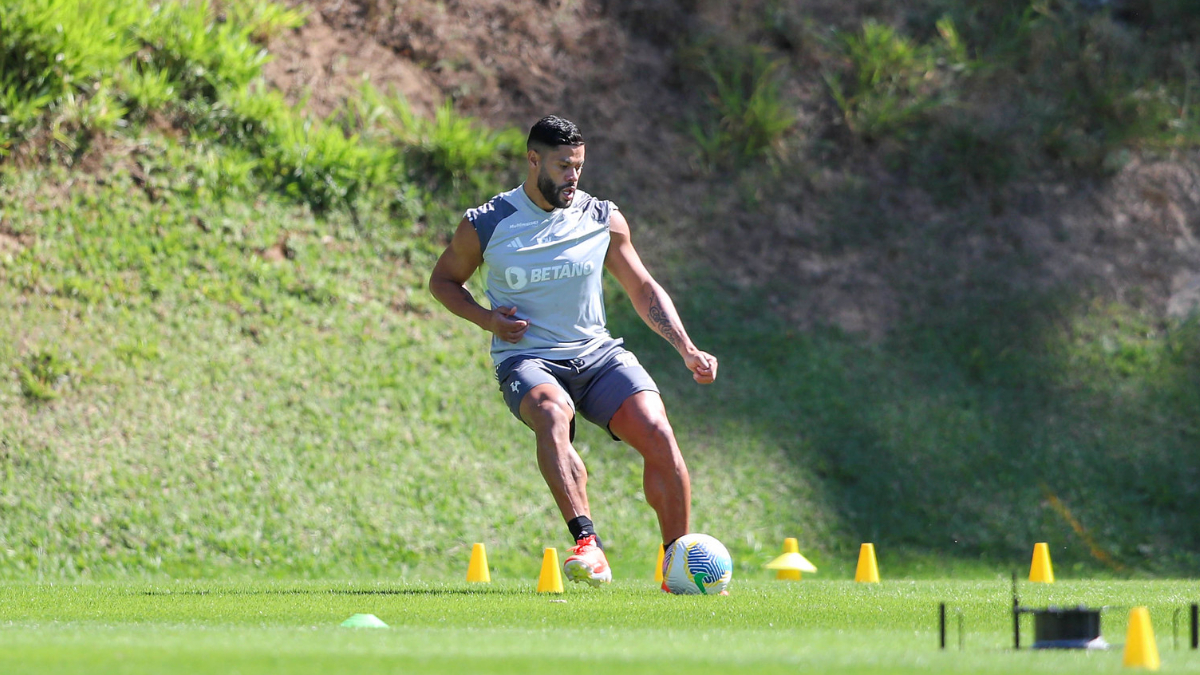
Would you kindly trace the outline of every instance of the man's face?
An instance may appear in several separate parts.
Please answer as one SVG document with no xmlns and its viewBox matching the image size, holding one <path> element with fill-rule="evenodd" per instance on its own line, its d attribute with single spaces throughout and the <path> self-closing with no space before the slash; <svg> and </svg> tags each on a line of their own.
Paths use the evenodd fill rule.
<svg viewBox="0 0 1200 675">
<path fill-rule="evenodd" d="M 537 180 L 537 188 L 544 198 L 555 208 L 566 208 L 570 206 L 574 197 L 582 168 L 584 163 L 585 149 L 583 145 L 577 146 L 559 146 L 539 153 L 540 161 Z"/>
</svg>

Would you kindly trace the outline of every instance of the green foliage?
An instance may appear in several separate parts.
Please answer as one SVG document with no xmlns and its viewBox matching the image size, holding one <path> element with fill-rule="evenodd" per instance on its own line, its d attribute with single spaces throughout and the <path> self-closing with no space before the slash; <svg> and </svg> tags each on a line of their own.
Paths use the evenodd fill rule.
<svg viewBox="0 0 1200 675">
<path fill-rule="evenodd" d="M 407 180 L 425 185 L 429 190 L 452 193 L 467 189 L 475 201 L 486 198 L 492 176 L 510 166 L 524 151 L 524 135 L 516 129 L 491 130 L 473 120 L 455 114 L 449 100 L 436 110 L 433 119 L 427 119 L 415 113 L 402 95 L 395 93 L 383 94 L 368 81 L 364 81 L 356 98 L 349 100 L 338 116 L 347 134 L 356 134 L 379 143 L 394 147 L 404 161 Z"/>
<path fill-rule="evenodd" d="M 256 83 L 264 29 L 291 21 L 270 4 L 218 13 L 206 3 L 183 3 L 149 13 L 108 13 L 122 49 L 93 48 L 95 68 L 56 66 L 0 87 L 5 117 L 0 143 L 29 143 L 40 129 L 54 145 L 75 154 L 102 133 L 118 148 L 94 176 L 51 164 L 0 174 L 4 226 L 27 242 L 0 266 L 0 324 L 20 327 L 19 345 L 57 345 L 50 359 L 0 344 L 0 539 L 8 576 L 66 577 L 162 572 L 179 575 L 437 574 L 473 540 L 496 541 L 510 573 L 566 535 L 548 497 L 515 502 L 513 495 L 546 495 L 526 433 L 496 398 L 483 333 L 437 309 L 422 284 L 456 204 L 497 190 L 497 176 L 522 147 L 519 132 L 489 130 L 443 106 L 431 121 L 368 87 L 331 120 L 313 119 Z M 915 317 L 878 345 L 825 329 L 798 334 L 774 320 L 766 289 L 739 290 L 696 283 L 678 296 L 689 327 L 733 374 L 717 388 L 696 389 L 674 353 L 614 296 L 611 324 L 649 364 L 667 394 L 694 480 L 696 528 L 717 533 L 741 560 L 777 549 L 781 538 L 799 533 L 812 556 L 835 561 L 867 537 L 915 556 L 961 551 L 953 560 L 1010 562 L 1047 534 L 1062 541 L 1064 562 L 1088 571 L 1100 565 L 1045 502 L 1046 491 L 1069 506 L 1102 548 L 1131 569 L 1152 573 L 1194 569 L 1200 534 L 1186 515 L 1200 509 L 1196 415 L 1200 413 L 1200 343 L 1194 322 L 1161 324 L 1132 309 L 982 295 Z M 1185 142 L 1192 119 L 1185 59 L 1170 62 L 1179 76 L 1112 76 L 1099 67 L 1125 52 L 1096 32 L 1072 42 L 1070 16 L 1026 12 L 991 43 L 958 15 L 925 38 L 877 25 L 833 43 L 846 62 L 834 84 L 847 118 L 864 139 L 897 141 L 914 175 L 959 190 L 1006 179 L 1020 168 L 1012 149 L 1039 148 L 1078 167 L 1130 145 Z M 711 105 L 692 129 L 708 163 L 735 166 L 776 158 L 792 124 L 779 52 L 735 50 L 697 56 L 695 72 Z M 643 500 L 640 459 L 583 424 L 576 445 L 588 465 L 617 563 L 638 561 L 657 544 L 656 520 Z M 841 253 L 901 230 L 865 182 L 849 186 L 829 211 L 865 227 L 818 234 L 816 244 Z M 1016 110 L 1041 110 L 1030 130 L 978 125 L 973 94 L 1008 78 L 1035 84 L 1036 97 L 1012 99 Z M 1074 53 L 1095 60 L 1078 90 L 1030 57 L 1004 54 L 1011 43 L 1069 62 Z M 4 7 L 6 26 L 35 25 L 41 3 Z M 0 35 L 8 46 L 44 56 L 53 49 L 17 30 Z M 139 124 L 159 112 L 183 132 L 176 141 Z"/>
<path fill-rule="evenodd" d="M 965 48 L 952 21 L 944 17 L 936 23 L 940 39 L 927 45 L 916 44 L 892 27 L 873 20 L 865 21 L 860 32 L 839 35 L 844 55 L 849 60 L 849 80 L 843 84 L 841 74 L 827 70 L 824 76 L 849 128 L 863 139 L 874 140 L 894 135 L 903 137 L 931 110 L 952 103 L 955 78 L 968 67 Z"/>
<path fill-rule="evenodd" d="M 69 152 L 95 134 L 107 134 L 125 123 L 126 109 L 121 100 L 142 114 L 176 103 L 201 98 L 212 101 L 231 91 L 242 91 L 259 75 L 268 54 L 256 43 L 278 29 L 299 25 L 303 14 L 268 2 L 238 3 L 220 18 L 208 0 L 149 3 L 145 0 L 101 4 L 84 0 L 18 0 L 0 6 L 0 128 L 0 152 L 29 137 L 43 125 Z"/>
<path fill-rule="evenodd" d="M 255 43 L 264 44 L 271 38 L 287 30 L 303 26 L 308 12 L 305 8 L 295 8 L 270 0 L 239 0 L 238 2 L 226 3 L 222 6 L 227 22 L 239 27 L 239 34 Z"/>
<path fill-rule="evenodd" d="M 322 211 L 337 205 L 353 204 L 362 192 L 371 187 L 385 184 L 394 174 L 396 166 L 395 153 L 385 145 L 360 143 L 357 135 L 346 136 L 338 126 L 309 118 L 287 105 L 280 94 L 256 88 L 229 96 L 229 110 L 236 126 L 246 133 L 246 139 L 262 159 L 260 168 L 267 182 L 275 184 L 287 194 Z"/>
<path fill-rule="evenodd" d="M 161 70 L 168 73 L 170 81 L 178 87 L 180 98 L 190 99 L 199 97 L 214 100 L 226 93 L 244 90 L 260 76 L 262 66 L 270 56 L 256 41 L 275 31 L 300 25 L 303 19 L 302 13 L 259 0 L 242 7 L 234 2 L 224 21 L 216 21 L 214 6 L 207 0 L 195 0 L 188 2 L 161 2 L 148 9 L 146 19 L 132 28 L 136 37 L 148 52 L 148 57 L 138 63 L 141 70 Z"/>
<path fill-rule="evenodd" d="M 141 69 L 127 63 L 116 71 L 116 79 L 119 87 L 130 107 L 144 113 L 162 109 L 175 100 L 175 87 L 171 80 L 169 72 L 165 70 Z"/>
<path fill-rule="evenodd" d="M 40 403 L 54 400 L 59 397 L 58 387 L 68 379 L 70 373 L 65 363 L 54 351 L 40 351 L 29 355 L 25 363 L 17 365 L 17 369 L 23 395 L 31 402 Z"/>
<path fill-rule="evenodd" d="M 698 148 L 701 161 L 710 168 L 720 166 L 741 167 L 761 159 L 779 158 L 784 137 L 795 123 L 795 116 L 783 97 L 780 75 L 784 61 L 773 58 L 763 49 L 721 47 L 710 44 L 701 44 L 685 51 L 680 60 L 703 77 L 708 106 L 702 118 L 691 121 L 689 131 Z"/>
<path fill-rule="evenodd" d="M 825 68 L 824 77 L 851 133 L 882 148 L 888 164 L 928 190 L 940 202 L 953 202 L 977 188 L 990 189 L 1032 169 L 1050 168 L 1100 176 L 1120 169 L 1135 150 L 1190 147 L 1200 143 L 1200 119 L 1192 101 L 1198 78 L 1192 36 L 1198 35 L 1188 10 L 1171 3 L 1134 8 L 1124 13 L 1086 10 L 1077 2 L 1022 2 L 966 3 L 955 0 L 934 0 L 913 11 L 904 29 L 869 18 L 857 33 L 841 33 L 830 46 L 845 59 L 841 68 Z"/>
<path fill-rule="evenodd" d="M 401 221 L 425 215 L 418 183 L 426 189 L 477 200 L 490 189 L 493 174 L 516 155 L 522 139 L 516 130 L 492 131 L 455 114 L 447 102 L 431 121 L 415 115 L 399 96 L 384 97 L 367 85 L 348 109 L 372 111 L 372 118 L 346 118 L 333 124 L 313 118 L 261 85 L 261 68 L 269 56 L 260 44 L 277 31 L 299 25 L 304 14 L 264 0 L 218 6 L 206 0 L 152 3 L 139 0 L 107 8 L 75 0 L 22 0 L 0 12 L 5 31 L 0 36 L 0 70 L 0 155 L 44 127 L 55 151 L 72 159 L 84 151 L 96 135 L 110 135 L 157 112 L 184 128 L 197 151 L 172 158 L 190 163 L 195 172 L 170 187 L 190 190 L 203 199 L 247 194 L 253 187 L 279 190 L 319 211 L 380 203 Z"/>
<path fill-rule="evenodd" d="M 1200 142 L 1200 120 L 1192 103 L 1197 80 L 1195 42 L 1200 30 L 1190 3 L 1125 3 L 1120 11 L 1088 11 L 1076 2 L 965 3 L 949 0 L 931 3 L 962 27 L 962 40 L 976 56 L 971 76 L 962 81 L 968 112 L 959 123 L 984 128 L 984 137 L 1003 137 L 1009 154 L 1076 172 L 1101 175 L 1121 168 L 1131 150 L 1191 147 Z M 979 121 L 988 116 L 984 106 L 999 106 L 1018 111 L 1025 123 L 993 131 Z"/>
<path fill-rule="evenodd" d="M 1041 8 L 1028 16 L 1027 54 L 1017 60 L 1028 74 L 1025 82 L 1029 108 L 1042 107 L 1044 111 L 1037 119 L 1038 144 L 1051 160 L 1087 173 L 1104 174 L 1120 167 L 1119 153 L 1126 148 L 1189 146 L 1200 142 L 1200 122 L 1189 102 L 1195 79 L 1196 51 L 1187 45 L 1154 45 L 1134 39 L 1129 28 L 1106 17 L 1080 16 L 1062 9 Z"/>
<path fill-rule="evenodd" d="M 122 113 L 111 101 L 110 86 L 111 74 L 116 65 L 133 54 L 137 46 L 121 29 L 136 20 L 138 3 L 96 3 L 85 0 L 22 0 L 0 6 L 0 129 L 10 145 L 34 129 L 40 119 L 58 105 L 63 107 L 69 123 L 96 124 L 95 131 L 110 130 Z"/>
</svg>

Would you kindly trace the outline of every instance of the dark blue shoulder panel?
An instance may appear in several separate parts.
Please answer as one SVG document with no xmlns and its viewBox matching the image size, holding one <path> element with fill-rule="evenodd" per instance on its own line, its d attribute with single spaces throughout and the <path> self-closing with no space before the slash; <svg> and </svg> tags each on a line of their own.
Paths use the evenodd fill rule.
<svg viewBox="0 0 1200 675">
<path fill-rule="evenodd" d="M 479 238 L 481 252 L 485 250 L 498 224 L 516 211 L 516 207 L 498 195 L 487 203 L 479 207 L 467 210 L 465 216 L 473 225 Z"/>
<path fill-rule="evenodd" d="M 610 201 L 598 199 L 589 194 L 584 193 L 585 199 L 579 205 L 589 217 L 604 225 L 608 225 L 612 210 L 618 208 Z"/>
</svg>

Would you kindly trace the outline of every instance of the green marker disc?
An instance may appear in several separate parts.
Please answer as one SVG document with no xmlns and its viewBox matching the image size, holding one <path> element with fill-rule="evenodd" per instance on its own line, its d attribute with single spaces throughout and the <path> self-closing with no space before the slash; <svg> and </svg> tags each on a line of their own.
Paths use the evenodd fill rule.
<svg viewBox="0 0 1200 675">
<path fill-rule="evenodd" d="M 386 628 L 389 626 L 373 614 L 355 614 L 340 624 L 342 627 L 363 628 Z"/>
</svg>

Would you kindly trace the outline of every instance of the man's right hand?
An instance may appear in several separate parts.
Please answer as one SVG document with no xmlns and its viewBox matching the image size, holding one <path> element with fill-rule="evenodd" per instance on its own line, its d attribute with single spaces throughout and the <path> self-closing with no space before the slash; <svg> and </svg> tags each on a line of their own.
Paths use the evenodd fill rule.
<svg viewBox="0 0 1200 675">
<path fill-rule="evenodd" d="M 529 325 L 528 321 L 512 318 L 516 313 L 516 307 L 502 307 L 492 309 L 489 330 L 501 340 L 515 344 L 522 339 Z"/>
</svg>

